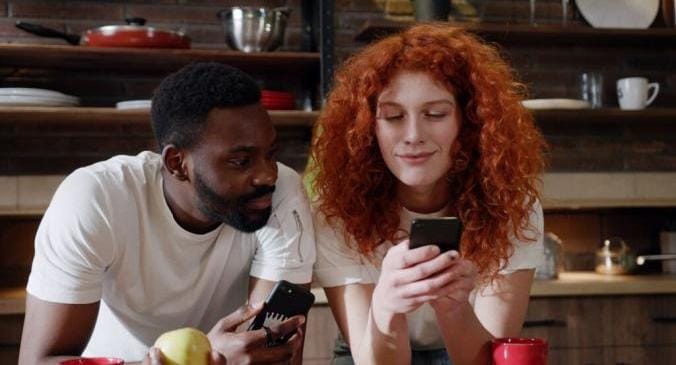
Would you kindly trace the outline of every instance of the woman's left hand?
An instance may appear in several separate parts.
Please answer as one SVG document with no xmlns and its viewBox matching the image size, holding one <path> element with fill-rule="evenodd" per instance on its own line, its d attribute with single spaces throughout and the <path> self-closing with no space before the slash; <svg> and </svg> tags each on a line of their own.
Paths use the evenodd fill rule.
<svg viewBox="0 0 676 365">
<path fill-rule="evenodd" d="M 456 258 L 454 263 L 446 271 L 455 277 L 450 283 L 438 291 L 440 297 L 434 300 L 430 301 L 430 304 L 437 313 L 451 313 L 459 309 L 465 304 L 469 303 L 469 296 L 471 292 L 475 287 L 475 283 L 478 273 L 478 269 L 475 264 L 468 260 L 461 258 Z"/>
</svg>

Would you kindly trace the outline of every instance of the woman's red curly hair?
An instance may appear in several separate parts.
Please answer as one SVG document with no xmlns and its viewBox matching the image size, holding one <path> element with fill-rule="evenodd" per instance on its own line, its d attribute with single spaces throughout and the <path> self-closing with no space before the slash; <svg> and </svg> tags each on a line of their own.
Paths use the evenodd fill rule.
<svg viewBox="0 0 676 365">
<path fill-rule="evenodd" d="M 538 179 L 544 168 L 543 152 L 546 143 L 535 125 L 532 115 L 520 104 L 526 93 L 525 87 L 516 81 L 513 71 L 502 59 L 496 49 L 461 29 L 442 25 L 423 24 L 415 26 L 370 45 L 346 61 L 336 74 L 333 88 L 316 126 L 311 155 L 314 165 L 310 172 L 316 174 L 311 189 L 319 198 L 318 207 L 329 223 L 343 228 L 347 242 L 365 256 L 371 257 L 375 248 L 384 242 L 396 240 L 401 206 L 395 195 L 396 177 L 389 171 L 380 154 L 374 131 L 376 100 L 393 76 L 401 70 L 426 72 L 454 93 L 461 109 L 461 129 L 456 141 L 460 150 L 453 156 L 454 164 L 448 175 L 452 204 L 464 225 L 461 247 L 462 254 L 476 264 L 484 277 L 493 276 L 512 253 L 511 236 L 526 240 L 534 240 L 528 217 L 538 198 Z"/>
</svg>

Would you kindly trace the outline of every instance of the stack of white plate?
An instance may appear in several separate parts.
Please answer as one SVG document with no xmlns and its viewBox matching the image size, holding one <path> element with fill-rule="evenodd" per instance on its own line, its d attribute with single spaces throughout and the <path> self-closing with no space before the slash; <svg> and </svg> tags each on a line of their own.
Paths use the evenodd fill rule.
<svg viewBox="0 0 676 365">
<path fill-rule="evenodd" d="M 0 106 L 38 106 L 61 107 L 70 107 L 79 105 L 80 101 L 79 98 L 61 93 L 53 90 L 33 88 L 0 88 Z"/>
<path fill-rule="evenodd" d="M 142 99 L 140 100 L 131 100 L 123 101 L 116 103 L 116 108 L 120 110 L 144 109 L 150 109 L 151 107 L 151 100 L 149 99 Z"/>
</svg>

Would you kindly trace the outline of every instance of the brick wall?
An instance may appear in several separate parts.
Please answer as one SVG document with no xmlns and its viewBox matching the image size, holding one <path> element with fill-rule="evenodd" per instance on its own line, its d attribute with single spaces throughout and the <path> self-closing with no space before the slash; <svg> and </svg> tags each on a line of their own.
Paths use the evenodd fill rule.
<svg viewBox="0 0 676 365">
<path fill-rule="evenodd" d="M 195 48 L 225 48 L 223 32 L 216 15 L 220 9 L 244 3 L 236 0 L 69 1 L 0 0 L 0 42 L 65 44 L 63 40 L 37 37 L 17 29 L 13 26 L 16 20 L 28 21 L 75 33 L 97 26 L 122 23 L 125 17 L 136 16 L 146 17 L 150 25 L 171 29 L 183 29 L 192 37 Z M 661 84 L 660 94 L 654 103 L 654 107 L 674 107 L 676 103 L 676 75 L 673 71 L 676 60 L 676 50 L 654 48 L 595 47 L 517 46 L 504 49 L 505 57 L 510 60 L 534 98 L 578 97 L 578 78 L 582 71 L 602 71 L 604 78 L 604 104 L 609 107 L 617 107 L 614 85 L 616 78 L 632 75 L 643 75 Z M 607 124 L 577 127 L 543 126 L 543 130 L 551 145 L 550 171 L 676 171 L 676 126 L 662 124 L 645 131 L 626 125 Z M 98 130 L 99 137 L 92 137 L 89 132 L 68 129 L 19 131 L 13 126 L 0 128 L 0 174 L 35 173 L 66 173 L 75 167 L 118 153 L 132 153 L 152 145 L 152 137 L 148 132 L 131 134 L 129 139 L 121 138 L 125 132 L 117 130 Z M 83 106 L 110 106 L 121 100 L 148 98 L 162 75 L 0 68 L 0 86 L 29 86 L 53 89 L 82 97 Z M 411 5 L 407 0 L 341 0 L 335 2 L 335 49 L 337 64 L 365 44 L 354 41 L 354 36 L 368 18 L 410 19 Z M 528 22 L 528 0 L 486 0 L 480 2 L 476 12 L 484 21 L 521 23 Z M 300 0 L 257 0 L 245 2 L 250 5 L 289 6 L 293 9 L 283 50 L 300 50 Z M 284 132 L 293 137 L 283 145 L 282 160 L 302 170 L 308 141 L 296 138 L 309 135 L 307 129 Z M 560 0 L 537 0 L 536 20 L 540 25 L 560 22 L 561 4 Z M 263 85 L 300 87 L 293 77 L 279 78 L 258 75 Z M 568 22 L 572 25 L 586 25 L 571 5 Z M 466 19 L 457 8 L 451 16 L 461 20 Z M 40 163 L 41 156 L 50 155 L 50 163 Z M 653 27 L 664 27 L 659 15 Z"/>
</svg>

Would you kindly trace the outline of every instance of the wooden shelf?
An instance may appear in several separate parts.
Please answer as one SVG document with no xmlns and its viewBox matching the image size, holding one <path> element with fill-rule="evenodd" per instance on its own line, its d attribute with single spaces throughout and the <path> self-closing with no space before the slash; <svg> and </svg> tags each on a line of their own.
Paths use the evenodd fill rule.
<svg viewBox="0 0 676 365">
<path fill-rule="evenodd" d="M 217 49 L 184 49 L 112 48 L 59 45 L 42 45 L 0 44 L 0 67 L 35 68 L 124 72 L 129 73 L 151 73 L 155 74 L 171 72 L 192 62 L 201 61 L 209 61 L 226 63 L 249 72 L 265 72 L 278 73 L 291 70 L 301 72 L 311 69 L 313 73 L 319 73 L 320 57 L 318 53 L 300 52 L 277 52 L 247 53 Z"/>
<path fill-rule="evenodd" d="M 25 310 L 26 292 L 24 287 L 13 287 L 11 288 L 0 288 L 0 315 L 23 314 Z"/>
<path fill-rule="evenodd" d="M 145 110 L 118 110 L 114 108 L 74 107 L 0 107 L 0 125 L 5 124 L 28 123 L 32 124 L 41 123 L 52 125 L 61 124 L 67 125 L 88 124 L 149 124 L 149 112 Z M 605 109 L 588 109 L 566 110 L 562 109 L 540 110 L 533 110 L 536 120 L 540 123 L 593 124 L 634 123 L 638 124 L 653 123 L 667 123 L 676 125 L 676 108 L 651 108 L 639 111 L 626 111 L 618 109 L 607 108 Z M 316 111 L 310 112 L 292 110 L 273 110 L 269 112 L 274 124 L 278 126 L 312 126 L 320 114 Z"/>
<path fill-rule="evenodd" d="M 465 28 L 489 41 L 507 45 L 547 46 L 560 45 L 583 46 L 627 46 L 663 48 L 676 45 L 676 30 L 672 28 L 628 29 L 599 29 L 581 26 L 571 26 L 567 27 L 546 25 L 538 26 L 515 24 L 485 23 L 460 23 L 448 22 L 447 24 Z M 355 40 L 369 42 L 387 35 L 404 29 L 416 23 L 409 21 L 403 22 L 381 19 L 368 19 L 354 38 Z"/>
<path fill-rule="evenodd" d="M 650 108 L 638 111 L 631 111 L 621 110 L 617 108 L 605 108 L 601 109 L 561 109 L 533 110 L 536 119 L 539 124 L 546 123 L 587 124 L 640 123 L 668 123 L 676 125 L 676 108 Z"/>
<path fill-rule="evenodd" d="M 114 108 L 63 107 L 0 107 L 0 125 L 26 123 L 24 124 L 67 125 L 75 125 L 82 124 L 89 125 L 132 124 L 147 125 L 150 129 L 150 115 L 148 110 L 118 110 Z M 268 111 L 275 126 L 312 126 L 320 113 L 291 110 L 274 110 Z"/>
</svg>

